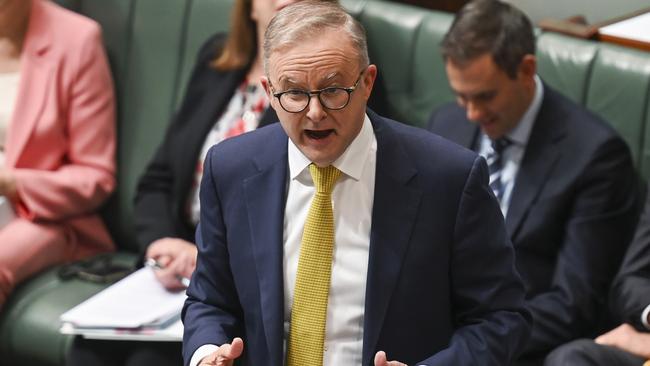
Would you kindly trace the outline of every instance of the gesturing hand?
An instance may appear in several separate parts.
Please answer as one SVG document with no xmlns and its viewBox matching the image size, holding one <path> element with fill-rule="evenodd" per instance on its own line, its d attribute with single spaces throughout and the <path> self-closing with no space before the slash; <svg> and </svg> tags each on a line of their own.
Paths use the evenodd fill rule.
<svg viewBox="0 0 650 366">
<path fill-rule="evenodd" d="M 198 366 L 232 366 L 235 359 L 239 358 L 243 351 L 244 344 L 242 338 L 236 337 L 238 338 L 233 339 L 232 343 L 219 346 L 217 350 L 211 354 L 205 357 L 199 362 Z"/>
<path fill-rule="evenodd" d="M 378 351 L 375 356 L 374 361 L 374 365 L 377 366 L 407 366 L 407 365 L 401 362 L 397 361 L 387 361 L 387 357 L 385 352 L 383 351 Z"/>
</svg>

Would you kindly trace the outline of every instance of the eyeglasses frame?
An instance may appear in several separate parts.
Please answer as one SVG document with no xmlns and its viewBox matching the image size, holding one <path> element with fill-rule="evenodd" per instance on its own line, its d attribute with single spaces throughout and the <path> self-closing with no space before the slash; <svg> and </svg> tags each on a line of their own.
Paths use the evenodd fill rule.
<svg viewBox="0 0 650 366">
<path fill-rule="evenodd" d="M 311 102 L 312 95 L 316 95 L 321 105 L 324 109 L 331 110 L 341 110 L 345 108 L 349 103 L 351 99 L 351 93 L 355 91 L 360 81 L 362 76 L 367 68 L 363 68 L 365 69 L 360 72 L 356 81 L 353 86 L 349 87 L 327 87 L 320 89 L 308 91 L 309 90 L 294 89 L 290 89 L 276 93 L 272 84 L 269 77 L 267 76 L 268 81 L 269 79 L 269 85 L 272 91 L 272 96 L 278 99 L 279 104 L 286 112 L 291 113 L 300 113 L 304 111 L 309 105 Z M 346 103 L 342 106 L 338 108 L 330 108 L 326 106 L 321 99 L 321 93 L 326 90 L 330 90 L 335 89 L 342 90 L 348 93 L 348 97 Z M 285 108 L 281 101 L 281 96 L 290 92 L 300 92 L 308 96 L 307 102 L 301 110 L 297 111 L 290 111 Z"/>
</svg>

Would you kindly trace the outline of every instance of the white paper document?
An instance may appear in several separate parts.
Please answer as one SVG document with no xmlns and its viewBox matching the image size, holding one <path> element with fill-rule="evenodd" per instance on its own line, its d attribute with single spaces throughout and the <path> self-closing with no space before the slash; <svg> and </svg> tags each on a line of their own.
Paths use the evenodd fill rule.
<svg viewBox="0 0 650 366">
<path fill-rule="evenodd" d="M 145 328 L 133 329 L 95 328 L 76 328 L 69 323 L 64 323 L 59 330 L 63 334 L 81 335 L 85 338 L 90 339 L 113 340 L 148 341 L 182 341 L 183 331 L 183 322 L 179 319 L 168 327 L 160 329 L 149 329 Z"/>
<path fill-rule="evenodd" d="M 88 338 L 117 339 L 125 339 L 142 338 L 142 340 L 180 340 L 182 336 L 182 325 L 180 321 L 180 313 L 186 297 L 185 292 L 169 292 L 156 279 L 152 269 L 145 267 L 119 281 L 61 315 L 60 319 L 62 323 L 61 332 L 68 334 L 80 334 Z"/>
<path fill-rule="evenodd" d="M 599 31 L 600 34 L 650 43 L 650 12 L 649 12 L 600 28 Z"/>
</svg>

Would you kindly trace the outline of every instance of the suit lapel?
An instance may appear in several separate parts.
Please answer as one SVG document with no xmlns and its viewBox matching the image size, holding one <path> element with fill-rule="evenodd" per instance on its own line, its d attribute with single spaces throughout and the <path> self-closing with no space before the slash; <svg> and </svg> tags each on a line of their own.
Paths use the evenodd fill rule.
<svg viewBox="0 0 650 366">
<path fill-rule="evenodd" d="M 15 166 L 22 151 L 29 138 L 47 103 L 46 99 L 48 91 L 53 89 L 48 85 L 52 82 L 53 68 L 46 57 L 51 44 L 51 38 L 47 28 L 47 19 L 42 12 L 40 1 L 33 1 L 32 6 L 26 40 L 21 69 L 30 71 L 21 73 L 21 79 L 15 109 L 8 129 L 6 159 L 6 166 Z"/>
<path fill-rule="evenodd" d="M 369 112 L 375 131 L 378 147 L 371 234 L 365 306 L 363 352 L 363 365 L 369 364 L 373 358 L 388 306 L 401 271 L 403 258 L 408 248 L 409 239 L 417 215 L 422 192 L 408 186 L 409 181 L 417 174 L 416 168 L 410 163 L 410 159 L 389 126 L 379 116 Z"/>
<path fill-rule="evenodd" d="M 546 88 L 543 102 L 533 127 L 515 182 L 506 219 L 507 230 L 513 242 L 522 223 L 527 215 L 532 205 L 536 200 L 546 183 L 549 175 L 562 153 L 556 146 L 566 134 L 566 125 L 557 122 L 564 119 L 556 114 L 559 113 L 552 105 L 553 93 L 550 89 Z"/>
<path fill-rule="evenodd" d="M 278 132 L 269 143 L 269 148 L 259 154 L 255 164 L 260 172 L 244 181 L 244 189 L 255 268 L 259 285 L 261 313 L 266 341 L 269 352 L 269 364 L 281 365 L 283 357 L 283 298 L 284 291 L 283 284 L 283 221 L 286 196 L 287 158 L 287 138 L 283 133 L 280 126 L 276 126 Z"/>
</svg>

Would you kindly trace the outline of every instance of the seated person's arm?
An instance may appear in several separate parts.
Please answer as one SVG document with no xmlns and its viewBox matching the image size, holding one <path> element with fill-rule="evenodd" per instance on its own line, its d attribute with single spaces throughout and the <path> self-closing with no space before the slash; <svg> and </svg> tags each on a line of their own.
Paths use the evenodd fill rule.
<svg viewBox="0 0 650 366">
<path fill-rule="evenodd" d="M 610 295 L 611 307 L 621 322 L 632 324 L 638 331 L 650 331 L 650 231 L 650 200 L 646 200 L 643 214 L 638 224 L 634 238 L 628 249 L 620 270 L 614 282 Z"/>
<path fill-rule="evenodd" d="M 528 300 L 528 305 L 533 315 L 534 325 L 531 340 L 527 349 L 527 353 L 545 352 L 561 344 L 586 334 L 598 318 L 598 312 L 606 308 L 606 297 L 624 250 L 632 235 L 638 211 L 638 180 L 627 148 L 621 139 L 611 139 L 601 147 L 583 173 L 569 212 L 565 218 L 566 224 L 562 243 L 548 243 L 560 247 L 549 291 L 543 292 Z"/>
<path fill-rule="evenodd" d="M 115 113 L 113 85 L 101 38 L 99 27 L 95 27 L 83 41 L 78 62 L 80 63 L 70 89 L 66 112 L 59 117 L 65 120 L 65 131 L 42 131 L 46 134 L 64 134 L 67 140 L 66 163 L 53 170 L 16 168 L 3 172 L 3 193 L 13 197 L 17 211 L 23 218 L 56 220 L 66 217 L 83 214 L 97 209 L 114 189 L 115 183 Z M 43 129 L 52 128 L 49 121 L 44 121 Z M 51 154 L 64 153 L 60 151 L 50 151 Z M 16 116 L 16 122 L 20 122 L 21 116 Z M 36 139 L 29 143 L 39 143 Z"/>
</svg>

